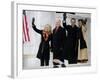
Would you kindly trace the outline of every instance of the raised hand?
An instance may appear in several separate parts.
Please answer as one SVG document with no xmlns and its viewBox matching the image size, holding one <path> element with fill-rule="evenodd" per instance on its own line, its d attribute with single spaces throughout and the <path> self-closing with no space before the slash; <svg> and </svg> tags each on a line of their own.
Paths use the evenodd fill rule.
<svg viewBox="0 0 100 80">
<path fill-rule="evenodd" d="M 35 18 L 33 17 L 32 21 L 32 25 L 36 25 L 33 23 L 35 22 Z"/>
</svg>

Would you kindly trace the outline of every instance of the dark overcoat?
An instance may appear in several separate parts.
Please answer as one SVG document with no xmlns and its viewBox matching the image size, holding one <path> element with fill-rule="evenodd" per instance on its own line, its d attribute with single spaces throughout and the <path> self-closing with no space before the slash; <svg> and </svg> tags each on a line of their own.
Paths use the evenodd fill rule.
<svg viewBox="0 0 100 80">
<path fill-rule="evenodd" d="M 56 27 L 53 31 L 52 38 L 52 45 L 53 55 L 53 59 L 58 59 L 63 60 L 64 59 L 63 48 L 64 50 L 64 45 L 66 34 L 66 32 L 64 28 L 60 26 L 56 32 Z"/>
<path fill-rule="evenodd" d="M 64 51 L 64 55 L 65 59 L 69 60 L 69 63 L 77 63 L 78 53 L 78 44 L 79 40 L 78 42 L 79 38 L 79 29 L 76 25 L 73 27 L 70 25 L 66 25 L 66 23 L 63 23 L 64 28 L 66 29 L 68 33 L 65 43 Z"/>
<path fill-rule="evenodd" d="M 39 49 L 37 54 L 37 58 L 41 59 L 42 57 L 46 60 L 49 60 L 50 58 L 50 49 L 49 42 L 51 39 L 51 34 L 46 42 L 43 37 L 43 30 L 41 30 L 37 29 L 35 25 L 32 26 L 32 27 L 35 31 L 41 35 L 41 43 L 40 41 Z"/>
</svg>

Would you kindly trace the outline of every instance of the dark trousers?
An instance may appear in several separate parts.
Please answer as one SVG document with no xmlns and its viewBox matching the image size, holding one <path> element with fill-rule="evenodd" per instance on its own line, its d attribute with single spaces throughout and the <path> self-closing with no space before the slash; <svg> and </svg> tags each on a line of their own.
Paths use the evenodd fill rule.
<svg viewBox="0 0 100 80">
<path fill-rule="evenodd" d="M 41 61 L 41 66 L 49 66 L 49 60 L 42 58 L 41 57 L 40 63 Z"/>
<path fill-rule="evenodd" d="M 64 54 L 62 50 L 59 49 L 61 48 L 54 48 L 53 53 L 53 59 L 57 59 L 64 63 Z M 56 65 L 56 63 L 52 63 L 55 65 Z"/>
<path fill-rule="evenodd" d="M 57 53 L 56 51 L 53 56 L 53 59 L 57 59 L 61 61 L 62 62 L 64 63 L 60 65 L 63 67 L 65 67 L 64 61 L 64 57 L 62 51 L 61 53 L 59 52 Z M 61 64 L 59 63 L 57 63 L 53 62 L 54 68 L 58 68 L 58 66 L 56 66 Z"/>
<path fill-rule="evenodd" d="M 71 64 L 77 64 L 77 59 L 71 59 L 73 60 L 68 60 L 68 63 Z"/>
<path fill-rule="evenodd" d="M 69 57 L 68 62 L 70 64 L 77 64 L 78 53 L 74 52 L 72 53 L 74 54 L 70 55 L 70 59 Z"/>
</svg>

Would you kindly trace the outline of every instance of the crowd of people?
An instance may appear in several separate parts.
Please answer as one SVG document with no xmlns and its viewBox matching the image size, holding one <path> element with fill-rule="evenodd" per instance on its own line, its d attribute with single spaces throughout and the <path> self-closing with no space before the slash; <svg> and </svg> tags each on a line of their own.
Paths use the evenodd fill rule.
<svg viewBox="0 0 100 80">
<path fill-rule="evenodd" d="M 41 59 L 40 60 L 40 65 L 43 66 L 49 66 L 50 54 L 50 50 L 53 54 L 53 66 L 54 68 L 58 68 L 59 66 L 57 65 L 61 65 L 61 67 L 66 67 L 64 60 L 68 60 L 68 64 L 77 64 L 78 62 L 85 63 L 88 61 L 87 50 L 87 45 L 86 40 L 84 36 L 84 34 L 85 34 L 87 30 L 85 26 L 86 24 L 86 23 L 83 19 L 79 19 L 78 22 L 78 27 L 76 24 L 76 20 L 75 18 L 71 18 L 71 25 L 67 25 L 67 22 L 65 16 L 62 22 L 60 19 L 56 19 L 55 26 L 56 27 L 52 30 L 51 31 L 51 26 L 52 25 L 48 24 L 45 25 L 43 30 L 41 30 L 37 29 L 36 25 L 35 24 L 35 18 L 33 18 L 32 22 L 32 26 L 33 30 L 40 34 L 41 36 L 41 40 L 38 51 L 37 55 L 37 58 Z M 80 48 L 80 59 L 78 59 L 78 48 Z M 66 32 L 67 30 L 67 34 L 66 36 Z M 63 22 L 63 24 L 60 23 Z M 62 25 L 64 26 L 61 26 Z"/>
</svg>

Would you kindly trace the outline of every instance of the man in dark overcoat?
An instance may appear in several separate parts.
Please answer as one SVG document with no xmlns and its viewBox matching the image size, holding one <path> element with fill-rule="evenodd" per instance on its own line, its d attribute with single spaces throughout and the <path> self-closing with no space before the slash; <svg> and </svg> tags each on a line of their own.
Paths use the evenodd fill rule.
<svg viewBox="0 0 100 80">
<path fill-rule="evenodd" d="M 64 56 L 63 52 L 64 48 L 64 44 L 66 35 L 65 29 L 62 27 L 61 26 L 61 20 L 60 19 L 56 19 L 55 29 L 54 27 L 52 37 L 52 42 L 53 56 L 53 61 L 54 59 L 53 65 L 54 63 L 54 68 L 59 66 L 56 66 L 60 64 L 59 62 L 55 62 L 58 60 L 62 62 L 61 65 L 63 67 L 65 67 L 64 60 Z"/>
<path fill-rule="evenodd" d="M 67 59 L 69 64 L 76 64 L 77 63 L 78 55 L 78 47 L 79 33 L 79 29 L 76 25 L 76 19 L 74 18 L 71 19 L 71 25 L 67 25 L 66 22 L 66 18 L 64 18 L 63 22 L 63 26 L 67 31 L 68 32 L 67 37 L 65 42 L 64 51 L 64 58 Z"/>
</svg>

